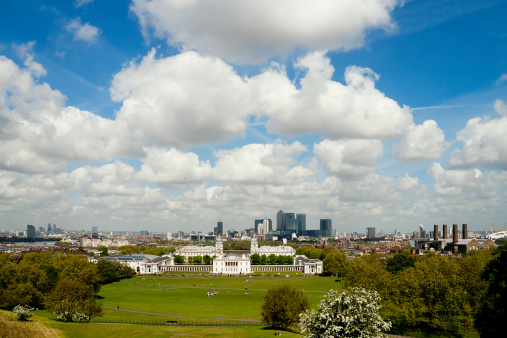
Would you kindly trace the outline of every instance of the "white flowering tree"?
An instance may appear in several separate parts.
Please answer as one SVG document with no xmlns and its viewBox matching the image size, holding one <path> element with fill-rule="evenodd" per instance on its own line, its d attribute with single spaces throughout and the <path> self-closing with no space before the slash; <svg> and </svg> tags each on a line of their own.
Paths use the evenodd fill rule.
<svg viewBox="0 0 507 338">
<path fill-rule="evenodd" d="M 382 332 L 389 330 L 392 324 L 383 320 L 379 313 L 381 307 L 379 293 L 361 288 L 352 288 L 341 292 L 331 290 L 323 299 L 320 303 L 317 311 L 313 310 L 304 312 L 300 316 L 300 327 L 303 333 L 308 337 L 383 337 Z"/>
</svg>

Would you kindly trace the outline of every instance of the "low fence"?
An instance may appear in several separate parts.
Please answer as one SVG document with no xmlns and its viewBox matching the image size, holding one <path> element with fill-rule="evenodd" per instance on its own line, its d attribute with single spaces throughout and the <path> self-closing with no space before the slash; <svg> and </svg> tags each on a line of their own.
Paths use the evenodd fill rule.
<svg viewBox="0 0 507 338">
<path fill-rule="evenodd" d="M 94 318 L 89 322 L 96 323 L 121 324 L 144 325 L 151 325 L 174 326 L 266 326 L 263 322 L 255 321 L 238 321 L 226 320 L 222 321 L 218 320 L 211 321 L 201 320 L 163 320 L 121 319 L 110 319 Z"/>
</svg>

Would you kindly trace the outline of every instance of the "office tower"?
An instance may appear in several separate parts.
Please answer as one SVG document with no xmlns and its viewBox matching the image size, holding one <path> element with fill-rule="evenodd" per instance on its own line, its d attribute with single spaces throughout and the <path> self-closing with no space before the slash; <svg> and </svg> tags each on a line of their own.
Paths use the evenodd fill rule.
<svg viewBox="0 0 507 338">
<path fill-rule="evenodd" d="M 255 234 L 261 234 L 260 229 L 259 231 L 259 227 L 262 227 L 263 229 L 264 220 L 262 219 L 258 219 L 254 221 L 254 228 Z"/>
<path fill-rule="evenodd" d="M 49 232 L 50 234 L 52 229 L 51 224 L 48 223 L 47 230 L 48 234 Z"/>
<path fill-rule="evenodd" d="M 223 230 L 223 223 L 222 221 L 218 221 L 217 223 L 217 227 L 216 236 L 222 236 L 224 235 Z"/>
<path fill-rule="evenodd" d="M 295 215 L 294 213 L 285 213 L 285 230 L 292 231 L 297 231 L 297 225 Z"/>
<path fill-rule="evenodd" d="M 320 236 L 325 237 L 331 237 L 332 235 L 332 220 L 330 219 L 320 219 Z"/>
<path fill-rule="evenodd" d="M 56 224 L 53 224 L 52 228 L 52 232 L 54 233 L 58 233 L 57 232 Z"/>
<path fill-rule="evenodd" d="M 285 230 L 285 211 L 284 213 L 281 209 L 277 214 L 277 231 Z"/>
<path fill-rule="evenodd" d="M 297 231 L 298 235 L 304 235 L 304 234 L 306 230 L 306 214 L 298 214 L 296 215 L 297 225 Z"/>
<path fill-rule="evenodd" d="M 373 227 L 368 227 L 367 230 L 367 238 L 374 238 L 376 237 L 375 232 L 375 228 Z"/>
<path fill-rule="evenodd" d="M 98 227 L 97 226 L 93 226 L 92 229 L 92 233 L 98 233 Z"/>
<path fill-rule="evenodd" d="M 30 240 L 35 241 L 35 227 L 32 225 L 27 225 L 27 239 Z"/>
<path fill-rule="evenodd" d="M 167 240 L 172 240 L 172 232 L 167 232 Z"/>
</svg>

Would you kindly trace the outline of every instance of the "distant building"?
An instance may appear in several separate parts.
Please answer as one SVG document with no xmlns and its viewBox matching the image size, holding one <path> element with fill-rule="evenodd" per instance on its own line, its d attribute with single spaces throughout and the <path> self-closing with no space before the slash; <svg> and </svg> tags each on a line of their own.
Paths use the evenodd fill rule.
<svg viewBox="0 0 507 338">
<path fill-rule="evenodd" d="M 297 231 L 298 235 L 304 235 L 306 231 L 306 214 L 296 214 L 297 227 Z"/>
<path fill-rule="evenodd" d="M 220 274 L 231 274 L 235 275 L 240 274 L 247 274 L 251 273 L 251 264 L 250 259 L 244 256 L 240 257 L 221 257 L 213 259 L 213 273 Z"/>
<path fill-rule="evenodd" d="M 172 233 L 171 232 L 167 232 L 167 240 L 172 240 Z"/>
<path fill-rule="evenodd" d="M 285 228 L 284 230 L 295 232 L 297 231 L 297 225 L 296 218 L 294 213 L 285 213 Z"/>
<path fill-rule="evenodd" d="M 375 227 L 368 227 L 366 233 L 367 231 L 366 235 L 368 235 L 365 237 L 370 238 L 375 238 L 376 236 L 376 231 Z"/>
<path fill-rule="evenodd" d="M 319 259 L 310 259 L 303 255 L 296 255 L 294 258 L 294 263 L 292 263 L 296 266 L 303 266 L 302 273 L 307 274 L 319 274 L 323 272 L 323 263 L 324 262 Z"/>
<path fill-rule="evenodd" d="M 255 220 L 255 234 L 258 235 L 266 235 L 272 231 L 272 223 L 271 219 L 264 219 L 260 220 Z"/>
<path fill-rule="evenodd" d="M 98 227 L 97 226 L 93 226 L 92 229 L 92 233 L 98 233 Z"/>
<path fill-rule="evenodd" d="M 332 231 L 332 219 L 320 219 L 320 236 L 325 237 L 334 237 L 334 235 Z"/>
<path fill-rule="evenodd" d="M 285 230 L 285 212 L 282 211 L 284 210 L 280 210 L 277 214 L 277 231 L 284 230 Z"/>
<path fill-rule="evenodd" d="M 223 255 L 223 243 L 221 239 L 217 239 L 215 246 L 200 246 L 190 245 L 182 247 L 177 249 L 174 254 L 184 257 L 186 263 L 188 261 L 188 257 L 194 257 L 199 256 L 203 257 L 207 255 L 212 258 L 214 257 L 218 257 Z"/>
<path fill-rule="evenodd" d="M 223 236 L 224 232 L 223 231 L 223 222 L 218 220 L 216 229 L 215 234 L 217 236 Z"/>
<path fill-rule="evenodd" d="M 32 225 L 27 225 L 27 239 L 31 241 L 35 241 L 35 227 Z"/>
<path fill-rule="evenodd" d="M 264 255 L 268 256 L 272 254 L 276 256 L 294 256 L 296 252 L 296 250 L 290 246 L 282 245 L 284 246 L 266 246 L 258 247 L 258 243 L 257 239 L 253 238 L 251 242 L 250 254 L 259 254 L 260 256 Z"/>
<path fill-rule="evenodd" d="M 146 230 L 141 230 L 140 233 L 141 236 L 149 236 L 149 232 Z"/>
</svg>

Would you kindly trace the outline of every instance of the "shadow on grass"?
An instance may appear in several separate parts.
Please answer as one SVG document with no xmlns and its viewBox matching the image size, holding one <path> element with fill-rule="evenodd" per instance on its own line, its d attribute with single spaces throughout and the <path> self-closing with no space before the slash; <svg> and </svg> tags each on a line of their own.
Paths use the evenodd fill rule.
<svg viewBox="0 0 507 338">
<path fill-rule="evenodd" d="M 276 336 L 276 333 L 280 333 L 287 332 L 296 334 L 300 333 L 299 330 L 300 329 L 291 329 L 290 327 L 286 329 L 283 329 L 274 327 L 266 326 L 268 327 L 264 327 L 260 330 L 266 331 L 270 331 L 274 333 Z"/>
</svg>

